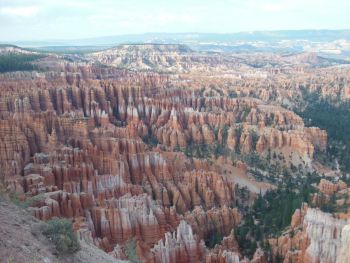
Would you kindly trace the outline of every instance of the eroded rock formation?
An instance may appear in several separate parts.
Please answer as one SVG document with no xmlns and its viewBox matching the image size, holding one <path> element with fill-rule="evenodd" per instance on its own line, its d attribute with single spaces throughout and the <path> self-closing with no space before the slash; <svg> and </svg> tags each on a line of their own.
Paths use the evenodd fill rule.
<svg viewBox="0 0 350 263">
<path fill-rule="evenodd" d="M 230 154 L 250 155 L 256 154 L 284 167 L 294 166 L 311 172 L 315 151 L 325 151 L 327 143 L 327 133 L 316 127 L 305 127 L 302 118 L 289 109 L 296 105 L 301 93 L 301 86 L 310 91 L 319 90 L 323 97 L 334 92 L 343 98 L 348 96 L 347 70 L 339 69 L 339 77 L 345 85 L 330 85 L 329 74 L 321 69 L 313 69 L 319 78 L 305 80 L 302 69 L 295 78 L 267 79 L 264 74 L 283 74 L 287 69 L 263 69 L 262 73 L 247 63 L 254 63 L 254 58 L 246 57 L 238 62 L 237 58 L 211 55 L 201 56 L 182 46 L 143 45 L 130 47 L 126 46 L 88 56 L 91 61 L 68 62 L 58 56 L 49 56 L 39 61 L 44 72 L 16 72 L 0 75 L 1 86 L 0 107 L 0 179 L 9 191 L 17 193 L 20 198 L 31 203 L 30 212 L 42 221 L 56 217 L 71 218 L 79 238 L 93 244 L 119 259 L 127 259 L 126 246 L 130 241 L 135 241 L 135 253 L 142 262 L 243 262 L 265 263 L 267 259 L 263 251 L 258 248 L 251 262 L 241 254 L 233 229 L 240 223 L 242 215 L 237 208 L 235 172 L 227 171 L 227 162 L 221 162 L 217 157 L 224 154 L 231 163 Z M 316 210 L 304 207 L 294 214 L 291 227 L 295 233 L 293 237 L 285 235 L 271 242 L 274 252 L 284 256 L 284 262 L 316 262 L 333 263 L 339 253 L 339 263 L 348 262 L 346 223 Z M 345 188 L 344 184 L 321 181 L 319 189 L 327 195 Z M 159 64 L 159 70 L 180 73 L 211 72 L 205 76 L 147 73 L 139 73 L 138 69 L 153 70 Z M 211 250 L 204 245 L 214 232 L 224 239 Z M 309 56 L 284 59 L 289 62 L 294 59 L 307 63 L 314 63 L 318 58 Z M 96 61 L 137 70 L 133 72 L 96 64 Z M 239 161 L 234 165 L 247 173 L 247 165 Z M 223 72 L 228 75 L 216 77 Z M 326 241 L 319 236 L 327 236 Z"/>
<path fill-rule="evenodd" d="M 272 242 L 275 247 L 274 253 L 282 256 L 285 263 L 294 262 L 303 263 L 310 262 L 335 263 L 339 260 L 349 260 L 348 256 L 343 247 L 347 239 L 347 230 L 349 222 L 346 220 L 334 218 L 331 214 L 325 213 L 317 209 L 309 208 L 305 205 L 300 209 L 296 210 L 291 223 L 291 228 L 288 232 Z"/>
</svg>

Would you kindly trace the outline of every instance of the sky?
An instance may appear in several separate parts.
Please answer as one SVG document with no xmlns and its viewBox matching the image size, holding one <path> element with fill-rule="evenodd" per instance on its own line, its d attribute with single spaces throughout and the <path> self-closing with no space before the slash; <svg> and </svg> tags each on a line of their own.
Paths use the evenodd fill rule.
<svg viewBox="0 0 350 263">
<path fill-rule="evenodd" d="M 228 33 L 247 31 L 271 30 L 310 29 L 350 29 L 350 0 L 22 0 L 0 0 L 0 41 L 77 39 L 104 36 L 158 32 L 176 33 L 185 32 Z"/>
</svg>

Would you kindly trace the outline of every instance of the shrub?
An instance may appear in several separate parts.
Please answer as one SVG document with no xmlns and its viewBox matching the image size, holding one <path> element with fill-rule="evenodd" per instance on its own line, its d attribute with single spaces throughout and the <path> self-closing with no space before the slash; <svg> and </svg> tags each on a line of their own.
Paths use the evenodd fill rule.
<svg viewBox="0 0 350 263">
<path fill-rule="evenodd" d="M 215 230 L 206 238 L 205 242 L 206 246 L 210 248 L 213 248 L 222 241 L 222 236 Z"/>
<path fill-rule="evenodd" d="M 48 221 L 43 228 L 43 234 L 55 244 L 57 251 L 63 254 L 68 254 L 76 252 L 79 248 L 79 244 L 76 236 L 72 227 L 72 223 L 67 219 L 63 219 L 55 218 Z"/>
<path fill-rule="evenodd" d="M 127 256 L 130 261 L 130 262 L 135 263 L 139 263 L 139 262 L 136 251 L 136 240 L 134 239 L 129 239 L 125 246 L 125 252 Z"/>
<path fill-rule="evenodd" d="M 21 199 L 21 195 L 15 192 L 10 192 L 9 195 L 9 197 L 12 202 L 13 203 L 18 206 L 25 209 L 30 207 L 34 206 L 39 203 L 44 202 L 45 198 L 46 198 L 44 194 L 40 194 L 35 196 L 26 198 L 24 201 Z"/>
<path fill-rule="evenodd" d="M 44 194 L 40 194 L 32 197 L 27 198 L 25 201 L 20 204 L 23 208 L 27 208 L 33 206 L 35 206 L 37 203 L 44 202 L 44 201 L 46 198 Z"/>
<path fill-rule="evenodd" d="M 149 135 L 145 136 L 143 139 L 144 143 L 153 147 L 157 146 L 159 143 L 158 139 L 156 138 L 154 134 L 150 131 Z"/>
</svg>

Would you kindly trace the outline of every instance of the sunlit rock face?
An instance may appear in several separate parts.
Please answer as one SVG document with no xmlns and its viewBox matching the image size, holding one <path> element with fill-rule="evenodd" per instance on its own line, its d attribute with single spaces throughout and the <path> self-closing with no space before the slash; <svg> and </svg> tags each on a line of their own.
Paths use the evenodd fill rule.
<svg viewBox="0 0 350 263">
<path fill-rule="evenodd" d="M 294 214 L 292 219 L 291 228 L 294 234 L 292 235 L 289 233 L 278 238 L 278 243 L 273 242 L 275 251 L 282 254 L 285 262 L 301 262 L 299 263 L 310 262 L 330 263 L 345 262 L 349 259 L 348 254 L 344 248 L 344 246 L 348 241 L 348 226 L 349 222 L 346 220 L 334 218 L 331 214 L 323 212 L 317 209 L 309 208 L 304 205 L 302 209 L 298 209 Z"/>
<path fill-rule="evenodd" d="M 214 152 L 226 147 L 230 151 L 242 154 L 256 154 L 262 158 L 270 158 L 271 162 L 288 167 L 292 165 L 306 171 L 312 171 L 315 151 L 325 151 L 327 144 L 327 133 L 316 127 L 305 127 L 303 119 L 291 110 L 298 101 L 301 85 L 311 92 L 321 86 L 321 94 L 325 96 L 334 92 L 342 98 L 348 95 L 348 85 L 329 84 L 337 80 L 321 69 L 314 69 L 315 78 L 311 79 L 300 72 L 293 78 L 275 77 L 286 69 L 277 70 L 272 79 L 266 78 L 273 70 L 264 69 L 260 72 L 248 65 L 254 58 L 235 59 L 217 55 L 200 55 L 181 45 L 126 45 L 109 51 L 95 53 L 85 57 L 89 62 L 68 62 L 60 58 L 46 57 L 40 62 L 45 68 L 44 72 L 16 72 L 0 75 L 1 86 L 0 107 L 0 179 L 9 191 L 17 193 L 21 199 L 34 200 L 29 209 L 36 218 L 46 220 L 56 217 L 70 218 L 79 237 L 93 244 L 119 259 L 127 259 L 127 243 L 135 241 L 135 252 L 141 262 L 206 262 L 210 263 L 243 262 L 266 263 L 268 258 L 260 248 L 250 260 L 242 255 L 233 230 L 242 220 L 242 214 L 237 207 L 237 192 L 236 171 L 230 174 L 218 169 Z M 348 262 L 346 223 L 319 211 L 304 207 L 293 215 L 291 227 L 297 231 L 295 237 L 281 236 L 272 248 L 284 255 L 284 262 L 315 262 L 319 263 Z M 337 186 L 321 180 L 319 187 L 327 195 L 346 187 L 340 182 Z M 213 248 L 206 247 L 205 243 L 214 232 L 224 238 Z M 309 63 L 315 63 L 318 58 L 306 56 L 288 59 Z M 234 164 L 239 171 L 247 172 L 250 167 L 240 161 Z M 348 71 L 339 68 L 339 77 L 347 81 Z M 107 65 L 129 68 L 134 70 L 118 69 Z M 155 66 L 163 74 L 154 73 Z M 191 158 L 191 154 L 205 156 Z M 230 155 L 225 157 L 233 165 Z M 109 64 L 103 66 L 95 62 Z M 274 57 L 270 61 L 281 59 Z"/>
<path fill-rule="evenodd" d="M 330 214 L 326 214 L 318 210 L 310 209 L 307 213 L 303 223 L 307 225 L 306 230 L 307 235 L 310 240 L 310 244 L 306 250 L 305 257 L 305 262 L 321 262 L 328 263 L 335 262 L 340 252 L 342 236 L 342 230 L 347 223 L 345 220 L 336 219 L 332 218 Z"/>
<path fill-rule="evenodd" d="M 167 97 L 165 85 L 167 78 L 157 75 L 116 73 L 113 80 L 97 80 L 91 77 L 96 69 L 72 68 L 64 73 L 74 72 L 78 75 L 85 75 L 87 79 L 76 80 L 59 76 L 45 76 L 34 81 L 25 78 L 17 82 L 11 78 L 4 83 L 4 94 L 1 98 L 0 140 L 1 178 L 9 190 L 16 192 L 24 198 L 38 197 L 29 209 L 34 216 L 42 220 L 48 220 L 54 217 L 66 217 L 72 219 L 79 237 L 94 244 L 117 258 L 125 259 L 125 244 L 132 239 L 136 240 L 136 252 L 143 262 L 159 259 L 150 249 L 165 238 L 169 243 L 173 234 L 182 240 L 177 251 L 184 262 L 201 260 L 205 258 L 206 250 L 203 239 L 216 230 L 226 236 L 241 221 L 241 215 L 235 207 L 235 183 L 208 169 L 194 170 L 194 166 L 180 153 L 184 166 L 180 171 L 159 148 L 153 150 L 142 141 L 147 137 L 159 137 L 160 143 L 167 147 L 186 146 L 190 137 L 187 126 L 191 121 L 196 128 L 203 122 L 186 113 L 185 106 L 177 105 Z M 212 128 L 208 124 L 199 134 L 207 143 L 216 141 Z M 180 89 L 173 96 L 184 97 L 187 92 Z M 198 243 L 190 253 L 185 249 L 193 247 L 194 242 Z"/>
<path fill-rule="evenodd" d="M 214 68 L 224 65 L 225 68 L 236 64 L 236 60 L 229 61 L 220 55 L 205 55 L 195 52 L 185 45 L 177 44 L 133 44 L 131 45 L 121 45 L 115 48 L 90 54 L 87 57 L 93 61 L 121 68 L 126 68 L 131 70 L 142 71 L 176 72 L 179 73 L 198 72 L 205 72 L 209 70 L 217 70 Z"/>
<path fill-rule="evenodd" d="M 160 240 L 154 247 L 151 251 L 154 256 L 154 262 L 167 262 L 171 263 L 180 262 L 198 262 L 202 261 L 205 251 L 205 247 L 204 242 L 199 240 L 197 236 L 193 234 L 192 228 L 185 221 L 181 221 L 177 229 L 174 233 L 167 233 L 164 240 Z"/>
<path fill-rule="evenodd" d="M 350 253 L 349 249 L 350 239 L 350 226 L 349 224 L 344 227 L 343 227 L 341 235 L 341 246 L 340 250 L 336 251 L 338 252 L 336 263 L 343 263 L 350 262 Z"/>
<path fill-rule="evenodd" d="M 319 184 L 318 187 L 321 193 L 328 195 L 331 195 L 337 192 L 342 190 L 347 189 L 347 184 L 344 182 L 340 180 L 339 182 L 335 182 L 335 183 L 329 181 L 325 179 L 321 179 Z"/>
</svg>

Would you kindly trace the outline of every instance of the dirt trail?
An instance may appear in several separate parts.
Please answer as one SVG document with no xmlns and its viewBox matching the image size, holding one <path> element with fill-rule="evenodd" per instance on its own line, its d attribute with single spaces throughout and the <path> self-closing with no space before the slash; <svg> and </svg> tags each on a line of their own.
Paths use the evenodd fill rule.
<svg viewBox="0 0 350 263">
<path fill-rule="evenodd" d="M 221 164 L 221 174 L 228 179 L 231 180 L 236 183 L 241 187 L 247 187 L 251 192 L 264 194 L 267 190 L 274 188 L 274 186 L 268 183 L 264 182 L 259 182 L 250 177 L 244 169 L 239 168 L 227 163 L 223 164 Z"/>
</svg>

